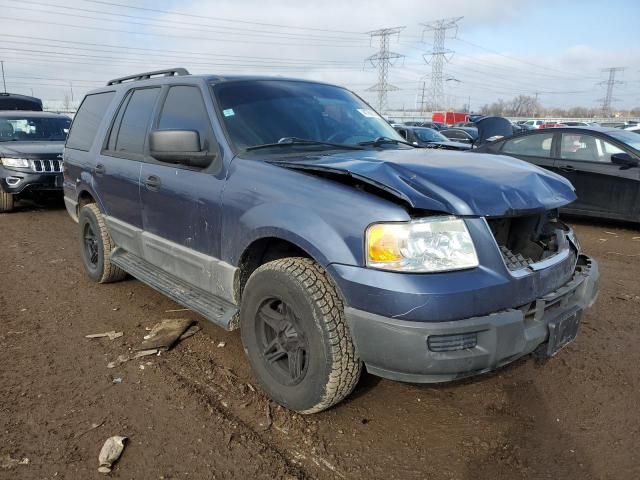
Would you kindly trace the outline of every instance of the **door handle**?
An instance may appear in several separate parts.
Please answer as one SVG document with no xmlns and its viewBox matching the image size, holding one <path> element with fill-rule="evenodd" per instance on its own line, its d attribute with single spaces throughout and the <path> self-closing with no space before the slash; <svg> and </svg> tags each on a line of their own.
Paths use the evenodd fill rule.
<svg viewBox="0 0 640 480">
<path fill-rule="evenodd" d="M 150 175 L 145 179 L 144 183 L 147 188 L 151 190 L 156 190 L 161 186 L 161 182 L 160 178 L 154 175 Z"/>
<path fill-rule="evenodd" d="M 570 165 L 566 165 L 558 167 L 559 169 L 560 170 L 564 172 L 574 172 L 576 171 L 575 167 L 574 167 Z"/>
<path fill-rule="evenodd" d="M 106 170 L 103 164 L 97 164 L 94 169 L 95 174 L 99 176 L 101 176 L 105 174 Z"/>
</svg>

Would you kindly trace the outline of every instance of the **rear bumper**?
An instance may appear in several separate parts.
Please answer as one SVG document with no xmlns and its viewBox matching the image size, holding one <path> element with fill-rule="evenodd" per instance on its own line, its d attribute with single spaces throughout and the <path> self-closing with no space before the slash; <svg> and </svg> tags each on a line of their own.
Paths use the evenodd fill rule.
<svg viewBox="0 0 640 480">
<path fill-rule="evenodd" d="M 395 380 L 419 383 L 427 383 L 449 381 L 493 370 L 532 352 L 549 339 L 549 323 L 571 312 L 580 312 L 591 306 L 597 297 L 599 274 L 597 262 L 581 254 L 573 277 L 568 282 L 551 292 L 522 307 L 509 309 L 486 315 L 459 320 L 442 322 L 404 321 L 346 307 L 346 315 L 358 353 L 370 373 Z M 453 351 L 438 351 L 431 343 L 447 337 L 432 337 L 469 334 L 477 340 L 475 346 Z"/>
</svg>

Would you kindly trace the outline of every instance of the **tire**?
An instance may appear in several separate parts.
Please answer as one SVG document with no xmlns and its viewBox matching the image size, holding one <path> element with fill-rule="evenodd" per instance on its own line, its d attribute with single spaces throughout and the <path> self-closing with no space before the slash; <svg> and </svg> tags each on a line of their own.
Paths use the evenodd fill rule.
<svg viewBox="0 0 640 480">
<path fill-rule="evenodd" d="M 331 407 L 349 395 L 357 383 L 362 369 L 345 319 L 343 305 L 326 273 L 318 264 L 307 258 L 285 258 L 266 263 L 257 269 L 248 280 L 243 293 L 240 314 L 240 322 L 242 341 L 254 373 L 263 390 L 275 401 L 285 407 L 303 414 L 316 413 Z"/>
<path fill-rule="evenodd" d="M 11 193 L 5 192 L 0 189 L 0 213 L 6 213 L 12 211 L 14 207 L 14 195 Z"/>
<path fill-rule="evenodd" d="M 110 262 L 110 253 L 115 246 L 112 241 L 105 224 L 104 219 L 97 205 L 92 203 L 86 205 L 81 208 L 79 215 L 80 237 L 79 235 L 82 261 L 87 274 L 95 283 L 109 283 L 119 281 L 125 278 L 126 272 Z"/>
</svg>

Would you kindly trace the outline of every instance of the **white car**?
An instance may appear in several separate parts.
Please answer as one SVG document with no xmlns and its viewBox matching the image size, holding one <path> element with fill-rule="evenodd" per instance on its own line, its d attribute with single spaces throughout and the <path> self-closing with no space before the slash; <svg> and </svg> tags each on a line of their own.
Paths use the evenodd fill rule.
<svg viewBox="0 0 640 480">
<path fill-rule="evenodd" d="M 522 124 L 527 126 L 532 127 L 535 129 L 539 129 L 541 125 L 545 123 L 545 120 L 542 120 L 537 119 L 533 120 L 528 120 L 522 123 Z"/>
</svg>

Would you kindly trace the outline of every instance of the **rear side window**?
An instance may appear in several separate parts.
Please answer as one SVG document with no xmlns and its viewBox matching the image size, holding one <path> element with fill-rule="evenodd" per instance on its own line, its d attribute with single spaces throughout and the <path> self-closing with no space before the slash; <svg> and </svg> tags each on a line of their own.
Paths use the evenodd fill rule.
<svg viewBox="0 0 640 480">
<path fill-rule="evenodd" d="M 94 140 L 101 121 L 110 103 L 114 96 L 115 92 L 111 91 L 102 93 L 87 95 L 83 101 L 74 119 L 72 126 L 66 145 L 67 148 L 89 151 Z"/>
<path fill-rule="evenodd" d="M 542 157 L 551 158 L 551 152 L 552 140 L 554 133 L 549 133 L 530 135 L 514 138 L 505 142 L 500 153 L 528 156 Z"/>
<path fill-rule="evenodd" d="M 209 139 L 213 137 L 211 122 L 206 110 L 202 96 L 198 87 L 190 86 L 173 86 L 169 90 L 160 115 L 158 125 L 159 130 L 171 129 L 188 130 L 193 130 L 198 131 L 202 149 L 207 151 Z"/>
<path fill-rule="evenodd" d="M 111 135 L 116 135 L 113 150 L 118 153 L 135 154 L 144 155 L 144 149 L 148 127 L 152 116 L 153 111 L 160 88 L 135 89 L 130 95 L 127 102 L 120 107 L 125 109 L 123 114 L 118 113 L 116 120 L 119 120 L 119 125 L 114 125 Z M 111 138 L 108 145 L 112 146 Z"/>
</svg>

